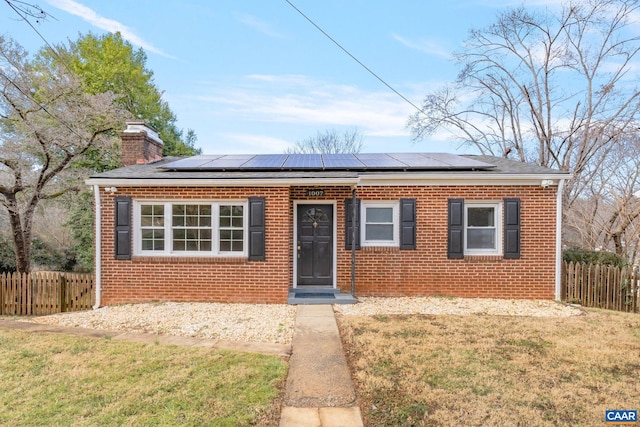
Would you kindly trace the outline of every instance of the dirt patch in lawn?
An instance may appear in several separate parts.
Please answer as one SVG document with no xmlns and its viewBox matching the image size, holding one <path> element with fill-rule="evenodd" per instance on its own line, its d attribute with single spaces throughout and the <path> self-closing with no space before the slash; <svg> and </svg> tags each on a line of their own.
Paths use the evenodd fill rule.
<svg viewBox="0 0 640 427">
<path fill-rule="evenodd" d="M 540 318 L 478 315 L 459 316 L 449 315 L 412 315 L 338 316 L 339 325 L 366 424 L 370 426 L 405 425 L 409 426 L 486 425 L 603 425 L 605 409 L 637 409 L 640 401 L 640 315 L 589 309 L 584 316 Z"/>
</svg>

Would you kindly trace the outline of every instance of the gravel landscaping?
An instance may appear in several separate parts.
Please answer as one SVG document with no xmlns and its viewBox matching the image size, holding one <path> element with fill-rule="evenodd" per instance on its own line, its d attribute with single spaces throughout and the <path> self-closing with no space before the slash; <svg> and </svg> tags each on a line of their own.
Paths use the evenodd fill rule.
<svg viewBox="0 0 640 427">
<path fill-rule="evenodd" d="M 434 297 L 406 297 L 386 298 L 364 297 L 359 299 L 360 304 L 335 306 L 337 311 L 345 315 L 363 316 L 384 315 L 408 315 L 412 314 L 453 315 L 493 315 L 543 317 L 560 317 L 575 316 L 583 314 L 582 309 L 552 301 L 530 300 L 518 300 L 471 298 Z"/>
<path fill-rule="evenodd" d="M 147 303 L 104 307 L 96 310 L 52 315 L 23 319 L 27 321 L 44 324 L 90 328 L 104 330 L 141 332 L 236 341 L 291 344 L 295 320 L 296 307 L 291 305 L 254 304 L 190 303 Z M 357 305 L 334 305 L 337 313 L 348 316 L 399 315 L 421 314 L 442 315 L 488 315 L 550 317 L 578 316 L 584 313 L 581 309 L 551 301 L 543 301 L 433 297 L 424 298 L 412 297 L 381 298 L 363 297 Z"/>
</svg>

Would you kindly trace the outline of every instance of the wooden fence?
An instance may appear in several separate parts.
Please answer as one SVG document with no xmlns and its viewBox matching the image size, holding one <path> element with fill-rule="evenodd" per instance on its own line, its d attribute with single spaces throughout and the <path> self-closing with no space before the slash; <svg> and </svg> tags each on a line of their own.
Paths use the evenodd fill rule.
<svg viewBox="0 0 640 427">
<path fill-rule="evenodd" d="M 640 309 L 639 299 L 640 295 L 638 267 L 621 267 L 599 264 L 574 263 L 563 262 L 562 279 L 562 299 L 567 302 L 579 303 L 584 306 L 608 309 L 620 311 L 637 313 Z"/>
<path fill-rule="evenodd" d="M 94 274 L 88 274 L 53 272 L 34 272 L 30 274 L 10 273 L 0 274 L 0 315 L 45 315 L 63 312 L 79 311 L 91 309 L 95 302 L 94 281 Z"/>
</svg>

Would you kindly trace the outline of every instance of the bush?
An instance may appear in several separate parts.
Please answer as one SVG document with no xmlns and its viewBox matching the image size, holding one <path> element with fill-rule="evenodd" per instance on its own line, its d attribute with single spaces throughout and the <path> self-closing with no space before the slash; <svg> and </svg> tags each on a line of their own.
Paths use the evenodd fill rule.
<svg viewBox="0 0 640 427">
<path fill-rule="evenodd" d="M 598 264 L 611 265 L 621 267 L 628 265 L 628 263 L 626 259 L 612 252 L 606 251 L 598 251 L 581 248 L 572 248 L 563 251 L 563 260 L 567 262 L 577 262 L 591 264 Z"/>
</svg>

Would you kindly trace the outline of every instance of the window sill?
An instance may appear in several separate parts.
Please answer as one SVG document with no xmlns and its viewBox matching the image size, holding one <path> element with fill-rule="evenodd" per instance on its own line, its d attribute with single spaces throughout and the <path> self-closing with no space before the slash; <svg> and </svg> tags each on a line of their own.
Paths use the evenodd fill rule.
<svg viewBox="0 0 640 427">
<path fill-rule="evenodd" d="M 464 258 L 465 262 L 473 263 L 488 262 L 500 262 L 504 259 L 502 255 L 465 255 Z"/>
<path fill-rule="evenodd" d="M 241 264 L 248 261 L 248 257 L 244 256 L 218 256 L 214 257 L 188 256 L 132 256 L 132 263 L 171 263 L 194 264 Z"/>
</svg>

